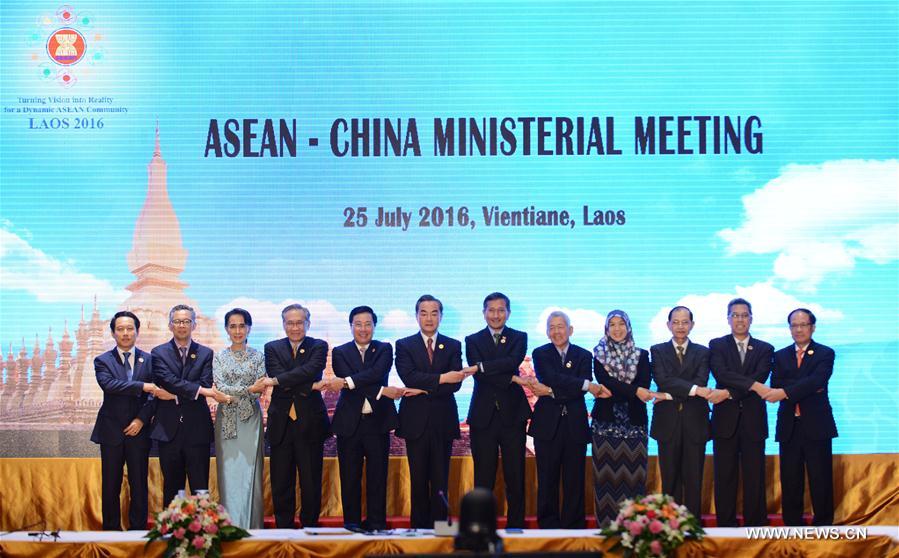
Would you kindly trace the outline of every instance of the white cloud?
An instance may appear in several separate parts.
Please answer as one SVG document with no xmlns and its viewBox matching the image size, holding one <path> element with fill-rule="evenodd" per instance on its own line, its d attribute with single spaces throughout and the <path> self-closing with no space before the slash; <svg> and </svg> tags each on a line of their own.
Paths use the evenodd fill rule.
<svg viewBox="0 0 899 558">
<path fill-rule="evenodd" d="M 418 325 L 414 316 L 403 310 L 394 309 L 389 311 L 384 316 L 380 318 L 378 327 L 386 329 L 392 332 L 410 332 L 403 335 L 407 335 L 414 331 L 418 330 Z"/>
<path fill-rule="evenodd" d="M 724 335 L 729 332 L 726 316 L 726 305 L 732 299 L 738 297 L 748 300 L 753 306 L 753 323 L 751 327 L 752 335 L 772 343 L 777 347 L 789 342 L 789 333 L 786 321 L 788 313 L 798 307 L 810 308 L 819 320 L 829 327 L 845 318 L 841 311 L 823 308 L 820 304 L 803 301 L 778 289 L 770 281 L 757 283 L 747 287 L 736 286 L 733 293 L 712 293 L 704 295 L 685 295 L 673 306 L 682 305 L 692 309 L 695 325 L 690 337 L 695 342 L 706 345 L 710 339 Z M 665 307 L 660 309 L 650 322 L 651 343 L 660 343 L 670 338 L 670 333 L 667 327 L 667 315 L 671 307 Z"/>
<path fill-rule="evenodd" d="M 5 228 L 0 228 L 0 287 L 4 290 L 24 291 L 36 297 L 38 301 L 45 303 L 73 302 L 80 303 L 91 300 L 95 295 L 102 304 L 117 305 L 127 298 L 129 292 L 114 287 L 110 282 L 78 270 L 74 262 L 59 260 L 32 246 L 24 238 Z"/>
<path fill-rule="evenodd" d="M 540 345 L 546 341 L 546 320 L 551 312 L 560 310 L 568 315 L 574 330 L 573 338 L 577 340 L 577 344 L 592 350 L 595 344 L 604 333 L 605 317 L 596 311 L 585 309 L 574 309 L 552 306 L 544 309 L 541 313 L 531 332 L 539 336 L 529 343 L 532 348 Z"/>
<path fill-rule="evenodd" d="M 778 254 L 774 263 L 775 276 L 802 289 L 811 290 L 829 273 L 851 270 L 859 258 L 882 264 L 899 259 L 899 210 L 899 161 L 892 159 L 884 161 L 849 160 L 832 161 L 817 165 L 787 165 L 781 174 L 754 192 L 743 197 L 744 221 L 738 228 L 720 230 L 718 235 L 727 242 L 729 253 Z"/>
</svg>

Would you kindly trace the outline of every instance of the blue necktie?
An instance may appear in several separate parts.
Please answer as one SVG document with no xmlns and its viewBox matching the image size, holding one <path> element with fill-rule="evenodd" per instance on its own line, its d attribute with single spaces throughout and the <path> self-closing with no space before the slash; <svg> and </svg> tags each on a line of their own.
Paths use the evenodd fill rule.
<svg viewBox="0 0 899 558">
<path fill-rule="evenodd" d="M 124 363 L 127 377 L 128 381 L 132 381 L 133 374 L 132 367 L 130 363 L 130 358 L 131 352 L 124 352 Z"/>
</svg>

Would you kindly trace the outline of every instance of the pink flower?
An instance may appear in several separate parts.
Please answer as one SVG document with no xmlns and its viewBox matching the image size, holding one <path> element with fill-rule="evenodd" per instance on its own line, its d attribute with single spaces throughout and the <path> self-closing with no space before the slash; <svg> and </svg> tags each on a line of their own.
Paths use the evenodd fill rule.
<svg viewBox="0 0 899 558">
<path fill-rule="evenodd" d="M 630 533 L 634 536 L 636 536 L 640 535 L 643 530 L 643 526 L 641 523 L 637 522 L 632 522 L 629 528 Z"/>
<path fill-rule="evenodd" d="M 195 548 L 200 549 L 204 547 L 205 545 L 205 538 L 203 537 L 196 537 L 192 542 L 192 543 Z"/>
<path fill-rule="evenodd" d="M 657 534 L 661 531 L 662 531 L 664 526 L 661 522 L 657 520 L 653 520 L 649 525 L 649 529 L 652 534 Z"/>
<path fill-rule="evenodd" d="M 655 511 L 651 510 L 649 510 L 646 512 L 646 516 L 651 519 L 655 518 L 656 514 Z"/>
<path fill-rule="evenodd" d="M 189 527 L 190 531 L 194 532 L 195 533 L 199 532 L 202 528 L 201 524 L 198 519 L 197 521 L 196 519 L 190 523 Z"/>
<path fill-rule="evenodd" d="M 671 518 L 669 521 L 669 526 L 673 529 L 678 529 L 678 528 L 680 524 L 679 520 L 676 518 Z"/>
<path fill-rule="evenodd" d="M 658 540 L 652 540 L 649 546 L 651 551 L 655 555 L 662 555 L 662 543 Z"/>
<path fill-rule="evenodd" d="M 163 524 L 159 526 L 159 532 L 164 535 L 169 532 L 169 526 L 164 523 Z"/>
<path fill-rule="evenodd" d="M 183 539 L 186 531 L 183 527 L 180 527 L 173 531 L 172 535 L 177 539 Z"/>
<path fill-rule="evenodd" d="M 218 529 L 217 525 L 213 523 L 208 525 L 204 529 L 206 533 L 213 534 L 217 533 Z"/>
</svg>

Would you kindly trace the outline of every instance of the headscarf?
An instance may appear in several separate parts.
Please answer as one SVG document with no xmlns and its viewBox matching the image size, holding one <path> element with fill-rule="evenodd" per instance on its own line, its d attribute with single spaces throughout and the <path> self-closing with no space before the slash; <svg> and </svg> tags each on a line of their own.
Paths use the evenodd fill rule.
<svg viewBox="0 0 899 558">
<path fill-rule="evenodd" d="M 610 376 L 626 383 L 632 383 L 637 374 L 637 368 L 640 356 L 640 349 L 636 347 L 633 339 L 631 323 L 629 317 L 624 311 L 615 309 L 608 313 L 605 324 L 605 334 L 594 349 L 594 356 L 606 369 Z M 609 323 L 614 316 L 623 319 L 627 328 L 627 337 L 621 342 L 616 342 L 609 335 Z"/>
</svg>

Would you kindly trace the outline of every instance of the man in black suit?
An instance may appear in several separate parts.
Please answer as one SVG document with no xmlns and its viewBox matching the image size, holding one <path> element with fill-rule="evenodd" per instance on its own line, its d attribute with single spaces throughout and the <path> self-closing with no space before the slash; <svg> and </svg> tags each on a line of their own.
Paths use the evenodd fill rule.
<svg viewBox="0 0 899 558">
<path fill-rule="evenodd" d="M 746 299 L 736 298 L 727 303 L 727 317 L 732 334 L 710 340 L 709 346 L 711 370 L 718 384 L 707 399 L 713 404 L 711 423 L 714 458 L 714 495 L 718 527 L 738 527 L 736 507 L 738 476 L 742 476 L 744 525 L 749 526 L 767 525 L 767 514 L 765 478 L 765 441 L 768 436 L 767 414 L 764 401 L 759 397 L 768 393 L 766 383 L 772 365 L 773 347 L 769 344 L 750 336 L 749 330 L 752 322 L 752 306 Z"/>
<path fill-rule="evenodd" d="M 411 513 L 410 522 L 412 528 L 434 528 L 434 520 L 445 520 L 448 514 L 447 503 L 449 469 L 453 440 L 460 437 L 459 418 L 454 394 L 461 386 L 461 382 L 475 371 L 474 367 L 462 368 L 461 342 L 438 333 L 443 310 L 442 302 L 430 295 L 422 295 L 416 303 L 415 309 L 420 331 L 414 335 L 398 340 L 396 344 L 396 370 L 408 390 L 400 405 L 398 436 L 405 439 L 410 473 L 411 495 Z"/>
<path fill-rule="evenodd" d="M 585 529 L 585 513 L 584 490 L 586 445 L 591 441 L 584 395 L 589 392 L 596 397 L 610 397 L 611 393 L 602 386 L 591 382 L 593 375 L 593 353 L 569 343 L 573 330 L 568 315 L 560 311 L 553 311 L 547 317 L 547 336 L 552 341 L 533 350 L 532 361 L 539 383 L 530 388 L 539 398 L 535 406 L 528 433 L 534 438 L 538 484 L 537 518 L 540 529 Z M 559 480 L 564 478 L 561 514 L 559 504 Z"/>
<path fill-rule="evenodd" d="M 525 499 L 524 480 L 526 426 L 531 410 L 522 386 L 529 383 L 519 375 L 519 367 L 525 357 L 527 348 L 527 334 L 507 327 L 506 323 L 511 311 L 509 298 L 501 292 L 488 294 L 483 303 L 483 316 L 488 325 L 484 329 L 465 338 L 466 356 L 469 365 L 477 369 L 467 421 L 470 427 L 470 439 L 474 470 L 474 486 L 493 490 L 496 480 L 498 457 L 501 449 L 507 506 L 507 528 L 524 528 Z"/>
<path fill-rule="evenodd" d="M 672 334 L 671 341 L 651 346 L 653 375 L 660 393 L 655 400 L 650 432 L 650 436 L 658 442 L 660 471 L 663 492 L 672 496 L 678 502 L 684 504 L 697 519 L 701 519 L 702 503 L 702 481 L 706 442 L 709 437 L 709 409 L 706 397 L 712 393 L 707 387 L 709 372 L 709 350 L 704 346 L 691 342 L 688 337 L 694 325 L 692 311 L 683 306 L 676 306 L 669 312 L 667 325 Z"/>
<path fill-rule="evenodd" d="M 397 427 L 398 421 L 394 400 L 403 397 L 403 388 L 388 386 L 388 376 L 393 364 L 393 352 L 390 343 L 372 340 L 378 317 L 369 306 L 360 306 L 350 310 L 349 319 L 353 340 L 332 350 L 332 365 L 340 393 L 332 422 L 332 431 L 337 437 L 337 442 L 344 524 L 346 529 L 370 531 L 386 529 L 386 495 L 389 455 L 389 432 Z M 363 463 L 365 463 L 367 518 L 361 521 L 361 490 Z"/>
<path fill-rule="evenodd" d="M 111 318 L 110 328 L 117 347 L 94 358 L 95 375 L 103 393 L 103 400 L 90 440 L 100 445 L 102 481 L 102 522 L 104 530 L 121 530 L 120 496 L 123 478 L 123 467 L 127 465 L 130 491 L 129 530 L 146 530 L 148 507 L 148 457 L 151 444 L 149 432 L 155 409 L 154 393 L 159 393 L 159 388 L 152 382 L 151 356 L 135 346 L 141 323 L 136 315 L 127 311 L 120 311 Z"/>
<path fill-rule="evenodd" d="M 151 350 L 154 382 L 176 397 L 172 400 L 159 400 L 156 409 L 156 419 L 151 438 L 158 441 L 160 466 L 163 474 L 163 506 L 167 506 L 180 490 L 185 489 L 185 480 L 189 480 L 191 491 L 208 490 L 210 450 L 213 438 L 213 427 L 209 407 L 205 398 L 216 396 L 217 392 L 212 389 L 213 379 L 212 365 L 213 350 L 192 341 L 192 333 L 196 327 L 196 317 L 193 309 L 186 305 L 177 305 L 169 311 L 169 328 L 174 336 L 170 341 Z"/>
<path fill-rule="evenodd" d="M 783 518 L 786 525 L 803 525 L 804 489 L 806 470 L 814 514 L 813 525 L 833 525 L 834 517 L 832 456 L 832 439 L 838 435 L 828 395 L 828 384 L 833 371 L 835 356 L 833 349 L 815 342 L 812 338 L 817 320 L 811 310 L 800 308 L 789 313 L 788 322 L 794 343 L 775 352 L 771 388 L 765 399 L 770 402 L 780 402 L 777 418 L 776 439 L 780 444 L 780 466 Z"/>
<path fill-rule="evenodd" d="M 300 519 L 303 527 L 317 527 L 319 518 L 322 492 L 323 446 L 329 434 L 329 419 L 320 391 L 326 387 L 322 379 L 327 360 L 328 346 L 326 342 L 307 336 L 311 316 L 308 309 L 299 304 L 290 304 L 282 310 L 282 323 L 287 337 L 267 343 L 264 347 L 267 378 L 263 381 L 266 386 L 274 386 L 269 407 L 266 434 L 271 448 L 270 463 L 271 493 L 277 528 L 293 528 L 296 508 L 296 477 L 299 471 L 301 500 Z"/>
</svg>

